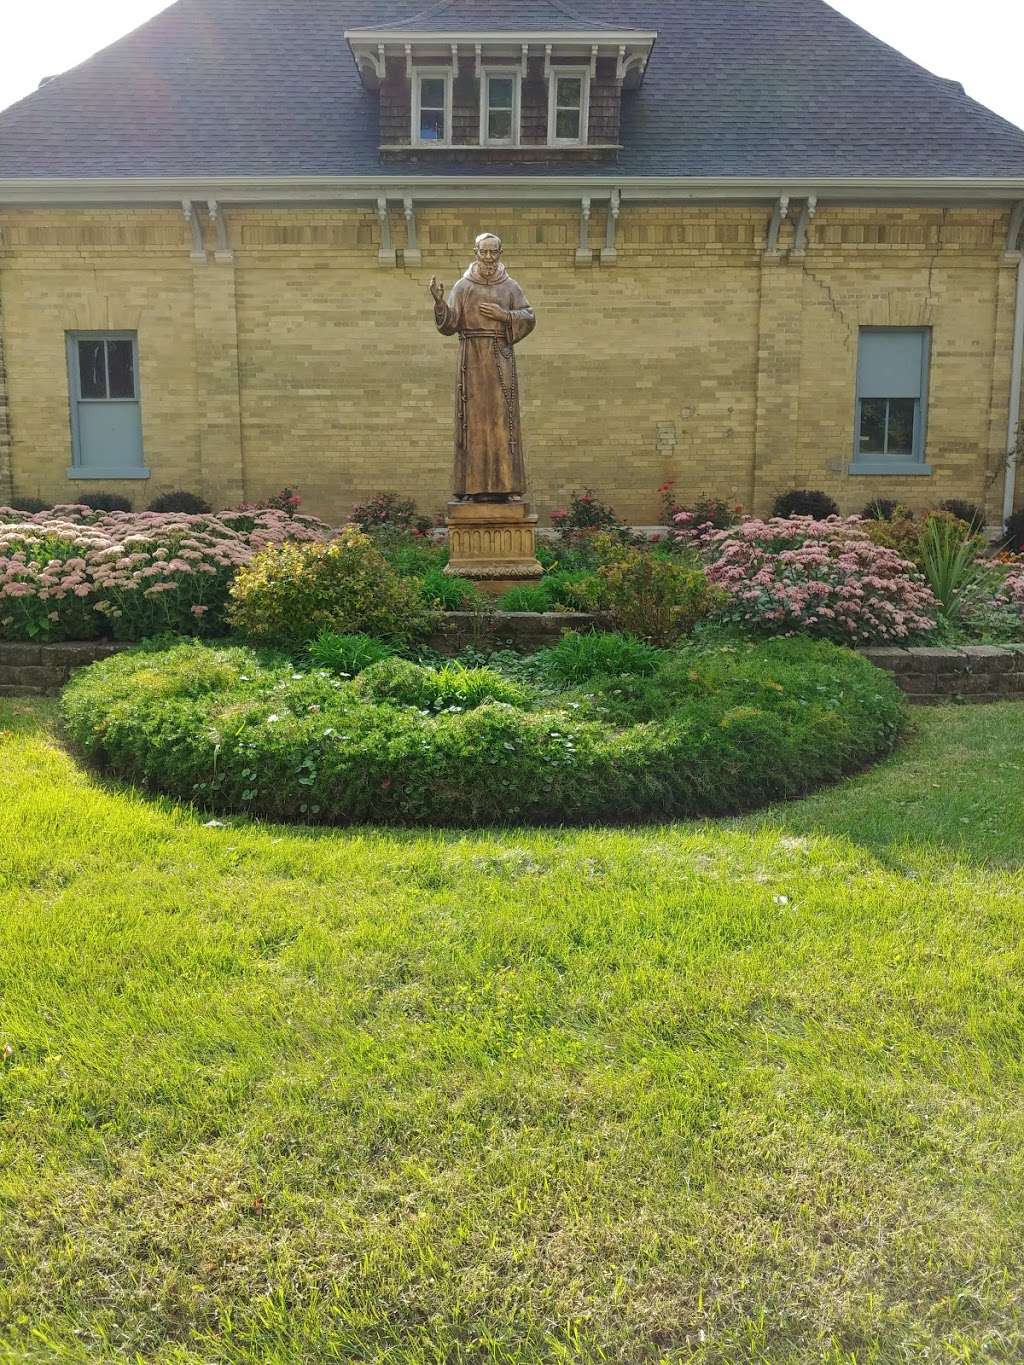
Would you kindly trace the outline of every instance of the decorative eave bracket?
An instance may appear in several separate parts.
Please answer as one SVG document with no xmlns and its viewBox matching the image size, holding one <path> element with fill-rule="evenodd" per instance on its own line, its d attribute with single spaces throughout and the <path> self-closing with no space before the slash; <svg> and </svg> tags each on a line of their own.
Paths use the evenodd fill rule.
<svg viewBox="0 0 1024 1365">
<path fill-rule="evenodd" d="M 788 217 L 790 202 L 790 195 L 781 195 L 775 204 L 769 225 L 765 254 L 769 256 L 777 256 L 779 252 L 779 242 L 782 226 Z"/>
<path fill-rule="evenodd" d="M 546 76 L 553 65 L 562 62 L 588 66 L 592 75 L 596 75 L 598 60 L 614 61 L 617 78 L 627 89 L 640 86 L 658 34 L 653 31 L 627 30 L 580 31 L 526 30 L 502 32 L 484 31 L 449 31 L 432 33 L 412 30 L 364 29 L 346 31 L 345 36 L 364 86 L 375 91 L 385 78 L 388 57 L 403 62 L 407 76 L 416 64 L 442 64 L 458 73 L 461 51 L 473 54 L 475 75 L 479 78 L 485 61 L 520 66 L 525 76 L 530 53 L 544 58 Z"/>
<path fill-rule="evenodd" d="M 797 223 L 793 251 L 793 256 L 804 256 L 806 252 L 810 225 L 816 215 L 819 201 L 817 195 L 810 195 L 804 202 Z"/>
<path fill-rule="evenodd" d="M 601 264 L 611 264 L 617 259 L 617 231 L 621 205 L 621 192 L 616 188 L 611 194 L 609 202 L 606 225 L 605 243 L 601 250 Z"/>
<path fill-rule="evenodd" d="M 1024 201 L 1020 201 L 1012 210 L 1009 223 L 1005 249 L 1006 255 L 1015 259 L 1017 255 L 1024 253 Z"/>
<path fill-rule="evenodd" d="M 210 199 L 206 202 L 211 223 L 215 228 L 217 245 L 215 252 L 215 261 L 222 263 L 230 263 L 234 259 L 229 240 L 227 224 L 223 209 L 223 205 L 214 199 Z"/>
<path fill-rule="evenodd" d="M 184 217 L 191 231 L 192 244 L 191 259 L 196 262 L 207 262 L 207 257 L 202 226 L 195 209 L 195 204 L 190 199 L 183 199 L 181 203 Z"/>
</svg>

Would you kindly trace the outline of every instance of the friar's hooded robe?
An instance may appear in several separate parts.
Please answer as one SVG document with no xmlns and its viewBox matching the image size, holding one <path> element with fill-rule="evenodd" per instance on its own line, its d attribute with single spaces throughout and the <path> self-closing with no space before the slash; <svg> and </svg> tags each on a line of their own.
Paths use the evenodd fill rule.
<svg viewBox="0 0 1024 1365">
<path fill-rule="evenodd" d="M 522 495 L 526 487 L 514 345 L 532 332 L 536 318 L 523 292 L 500 262 L 493 278 L 485 282 L 475 261 L 451 290 L 446 302 L 435 302 L 435 322 L 443 336 L 460 335 L 460 349 L 456 396 L 454 493 L 458 496 L 495 494 Z M 480 313 L 481 304 L 494 303 L 509 312 L 504 324 Z"/>
</svg>

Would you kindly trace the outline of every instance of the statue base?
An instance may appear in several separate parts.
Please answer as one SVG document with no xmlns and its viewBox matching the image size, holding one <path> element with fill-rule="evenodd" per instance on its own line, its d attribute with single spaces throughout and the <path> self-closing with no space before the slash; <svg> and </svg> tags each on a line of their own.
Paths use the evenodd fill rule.
<svg viewBox="0 0 1024 1365">
<path fill-rule="evenodd" d="M 451 500 L 448 505 L 448 527 L 449 561 L 444 573 L 474 581 L 480 589 L 497 594 L 536 582 L 543 576 L 543 568 L 536 557 L 536 527 L 538 519 L 526 502 L 487 502 Z"/>
</svg>

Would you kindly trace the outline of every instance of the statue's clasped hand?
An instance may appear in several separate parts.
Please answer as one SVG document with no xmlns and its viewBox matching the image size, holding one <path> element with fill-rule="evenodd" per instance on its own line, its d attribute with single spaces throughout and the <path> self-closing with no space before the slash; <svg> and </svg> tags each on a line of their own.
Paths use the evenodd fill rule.
<svg viewBox="0 0 1024 1365">
<path fill-rule="evenodd" d="M 486 317 L 503 323 L 507 321 L 509 317 L 508 311 L 498 305 L 490 303 L 484 303 L 480 305 L 479 312 Z"/>
</svg>

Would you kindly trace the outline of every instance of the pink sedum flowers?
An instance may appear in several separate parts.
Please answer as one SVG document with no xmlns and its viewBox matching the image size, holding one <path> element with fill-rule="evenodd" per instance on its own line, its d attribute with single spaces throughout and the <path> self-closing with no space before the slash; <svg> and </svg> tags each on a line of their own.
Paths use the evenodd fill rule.
<svg viewBox="0 0 1024 1365">
<path fill-rule="evenodd" d="M 210 636 L 223 633 L 228 588 L 237 570 L 265 546 L 290 541 L 331 541 L 335 530 L 316 518 L 289 514 L 281 509 L 248 509 L 217 514 L 103 513 L 78 505 L 63 505 L 31 516 L 0 506 L 0 639 L 24 641 L 84 640 L 104 636 L 133 641 L 164 632 Z"/>
<path fill-rule="evenodd" d="M 938 603 L 915 567 L 892 550 L 872 543 L 858 519 L 793 517 L 765 520 L 749 519 L 732 528 L 703 534 L 700 545 L 710 581 L 728 592 L 732 601 L 720 615 L 744 626 L 773 633 L 801 633 L 851 645 L 904 642 L 930 634 L 936 627 Z"/>
</svg>

